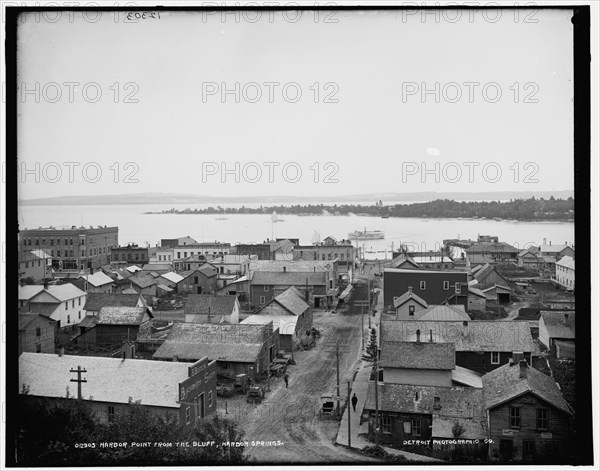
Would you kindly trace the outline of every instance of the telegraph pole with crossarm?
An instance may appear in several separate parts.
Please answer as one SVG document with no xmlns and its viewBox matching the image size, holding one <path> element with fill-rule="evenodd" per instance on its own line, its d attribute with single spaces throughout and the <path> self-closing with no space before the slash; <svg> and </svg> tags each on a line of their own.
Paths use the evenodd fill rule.
<svg viewBox="0 0 600 471">
<path fill-rule="evenodd" d="M 87 373 L 87 369 L 82 369 L 79 365 L 76 370 L 74 369 L 70 369 L 71 374 L 72 373 L 77 373 L 77 379 L 70 378 L 70 382 L 77 382 L 78 384 L 78 399 L 81 400 L 82 398 L 82 383 L 88 382 L 87 381 L 87 380 L 81 378 L 82 373 Z"/>
</svg>

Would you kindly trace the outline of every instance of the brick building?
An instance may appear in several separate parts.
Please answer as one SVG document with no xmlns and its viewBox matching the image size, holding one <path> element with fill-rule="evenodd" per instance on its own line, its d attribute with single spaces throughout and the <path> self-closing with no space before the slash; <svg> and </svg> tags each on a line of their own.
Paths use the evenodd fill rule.
<svg viewBox="0 0 600 471">
<path fill-rule="evenodd" d="M 52 227 L 22 230 L 19 235 L 19 243 L 20 251 L 42 250 L 49 254 L 52 260 L 52 267 L 56 270 L 80 270 L 91 269 L 96 270 L 111 261 L 111 249 L 118 246 L 118 227 L 97 226 L 97 227 L 82 227 L 73 226 L 69 228 L 58 228 Z"/>
</svg>

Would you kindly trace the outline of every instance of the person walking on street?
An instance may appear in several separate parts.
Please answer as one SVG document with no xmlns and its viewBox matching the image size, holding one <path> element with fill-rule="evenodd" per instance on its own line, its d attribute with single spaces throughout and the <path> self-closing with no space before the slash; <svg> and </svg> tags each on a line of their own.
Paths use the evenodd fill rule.
<svg viewBox="0 0 600 471">
<path fill-rule="evenodd" d="M 287 388 L 288 388 L 289 378 L 289 374 L 286 372 L 284 375 L 284 380 L 286 387 Z"/>
<path fill-rule="evenodd" d="M 356 407 L 358 400 L 358 399 L 355 392 L 351 400 L 354 412 L 356 412 Z"/>
</svg>

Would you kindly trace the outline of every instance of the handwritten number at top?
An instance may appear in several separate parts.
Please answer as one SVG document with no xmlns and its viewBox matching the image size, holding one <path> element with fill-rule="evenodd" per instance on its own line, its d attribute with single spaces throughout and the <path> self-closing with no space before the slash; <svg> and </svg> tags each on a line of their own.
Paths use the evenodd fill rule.
<svg viewBox="0 0 600 471">
<path fill-rule="evenodd" d="M 156 19 L 160 19 L 160 13 L 158 12 L 129 12 L 126 17 L 126 20 L 130 22 L 136 22 L 137 20 Z"/>
</svg>

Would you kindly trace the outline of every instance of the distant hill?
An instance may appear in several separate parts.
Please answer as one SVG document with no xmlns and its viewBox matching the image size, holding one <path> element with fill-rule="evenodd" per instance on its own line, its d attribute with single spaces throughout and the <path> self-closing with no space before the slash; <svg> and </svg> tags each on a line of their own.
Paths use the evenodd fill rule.
<svg viewBox="0 0 600 471">
<path fill-rule="evenodd" d="M 574 196 L 573 191 L 567 190 L 558 191 L 524 191 L 514 192 L 508 191 L 486 192 L 448 192 L 374 193 L 333 196 L 300 196 L 284 195 L 262 196 L 232 196 L 226 197 L 220 196 L 168 193 L 148 193 L 105 195 L 70 195 L 55 197 L 19 200 L 19 204 L 32 206 L 91 205 L 141 205 L 172 204 L 237 204 L 260 203 L 264 204 L 285 203 L 330 203 L 363 202 L 373 203 L 380 200 L 385 204 L 391 204 L 399 202 L 426 202 L 441 199 L 448 199 L 458 201 L 503 201 L 512 199 L 549 198 L 565 199 Z"/>
</svg>

